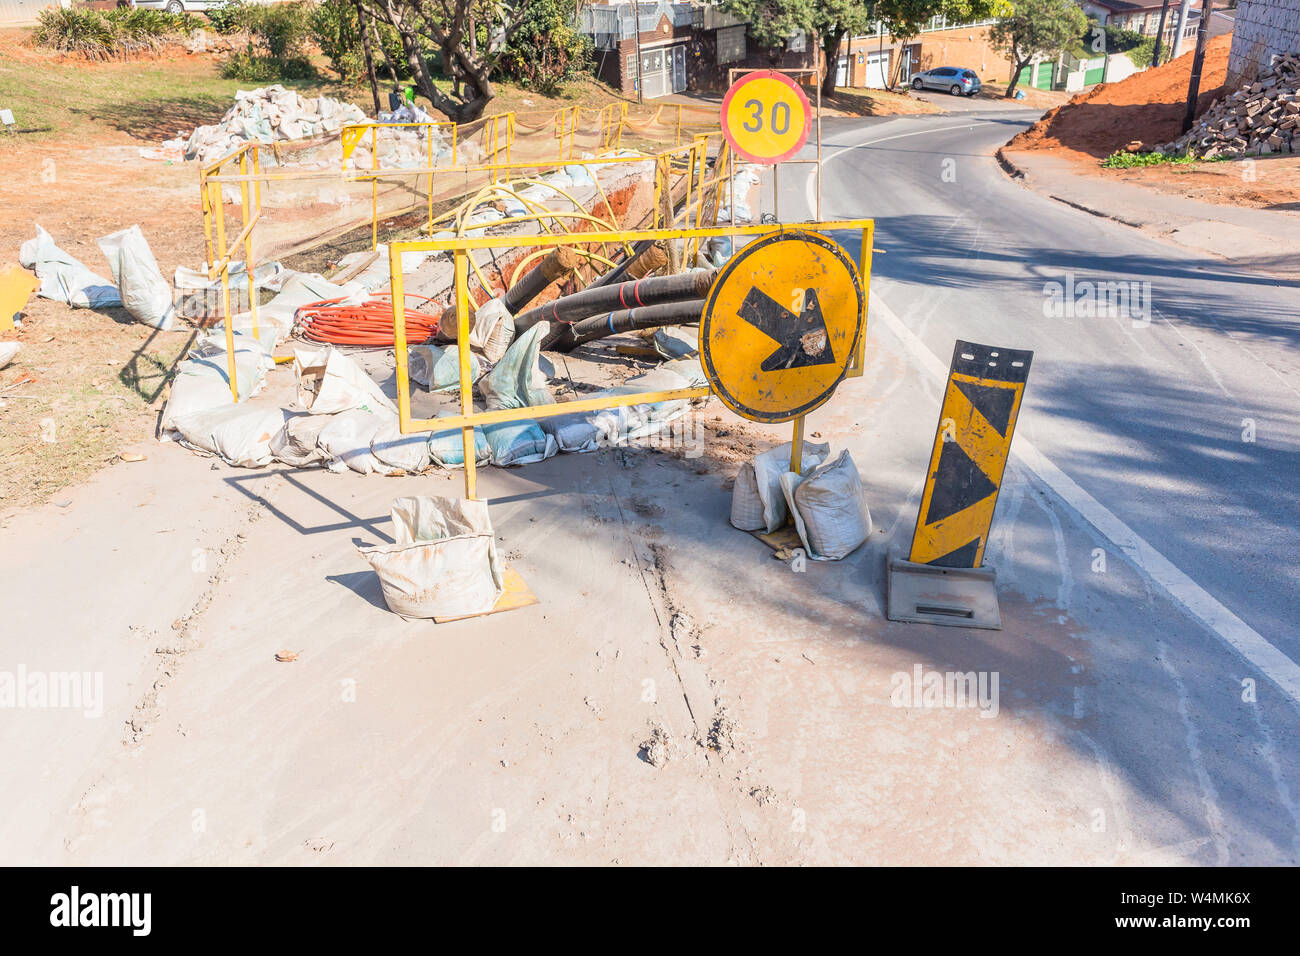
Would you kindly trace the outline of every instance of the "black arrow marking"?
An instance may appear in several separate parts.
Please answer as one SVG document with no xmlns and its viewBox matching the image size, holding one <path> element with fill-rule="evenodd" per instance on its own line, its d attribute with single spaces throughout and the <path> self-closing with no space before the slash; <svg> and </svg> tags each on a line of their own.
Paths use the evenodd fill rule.
<svg viewBox="0 0 1300 956">
<path fill-rule="evenodd" d="M 802 313 L 796 316 L 758 288 L 752 287 L 737 313 L 741 318 L 778 343 L 779 347 L 761 363 L 761 370 L 768 372 L 776 370 L 836 363 L 816 289 L 806 290 Z"/>
</svg>

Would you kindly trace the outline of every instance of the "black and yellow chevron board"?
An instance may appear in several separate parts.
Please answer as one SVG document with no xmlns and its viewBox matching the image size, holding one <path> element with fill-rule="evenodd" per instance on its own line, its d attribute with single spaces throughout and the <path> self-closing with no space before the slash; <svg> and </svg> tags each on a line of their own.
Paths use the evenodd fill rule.
<svg viewBox="0 0 1300 956">
<path fill-rule="evenodd" d="M 998 348 L 957 340 L 909 557 L 915 563 L 958 568 L 980 568 L 1033 354 L 1033 351 Z"/>
</svg>

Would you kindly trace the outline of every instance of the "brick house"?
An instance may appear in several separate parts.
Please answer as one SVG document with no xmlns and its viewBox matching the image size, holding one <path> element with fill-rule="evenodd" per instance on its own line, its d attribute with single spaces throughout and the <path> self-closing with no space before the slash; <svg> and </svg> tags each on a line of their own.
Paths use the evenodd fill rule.
<svg viewBox="0 0 1300 956">
<path fill-rule="evenodd" d="M 578 29 L 593 38 L 597 76 L 627 96 L 635 96 L 639 88 L 646 99 L 689 90 L 719 90 L 727 88 L 730 68 L 810 68 L 818 62 L 817 45 L 807 38 L 796 38 L 783 50 L 774 52 L 758 47 L 748 35 L 745 24 L 721 12 L 714 4 L 618 1 L 593 3 L 583 9 Z"/>
<path fill-rule="evenodd" d="M 965 24 L 950 24 L 944 17 L 934 17 L 918 36 L 900 40 L 889 35 L 880 27 L 871 33 L 847 38 L 841 43 L 837 65 L 837 86 L 860 88 L 884 88 L 892 77 L 896 85 L 907 85 L 913 74 L 944 65 L 966 67 L 987 79 L 1005 80 L 1009 77 L 1011 65 L 1005 53 L 997 48 L 990 39 L 991 20 Z"/>
</svg>

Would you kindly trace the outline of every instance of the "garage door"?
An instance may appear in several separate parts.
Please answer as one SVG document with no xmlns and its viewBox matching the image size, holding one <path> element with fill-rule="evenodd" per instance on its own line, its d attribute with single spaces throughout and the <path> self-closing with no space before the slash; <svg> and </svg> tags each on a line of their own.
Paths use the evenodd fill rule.
<svg viewBox="0 0 1300 956">
<path fill-rule="evenodd" d="M 670 47 L 666 47 L 643 51 L 641 58 L 641 80 L 643 96 L 647 98 L 654 98 L 685 90 L 687 85 L 686 68 L 686 48 L 684 44 Z"/>
<path fill-rule="evenodd" d="M 885 88 L 887 84 L 889 59 L 889 54 L 886 52 L 866 54 L 864 86 L 870 88 Z"/>
</svg>

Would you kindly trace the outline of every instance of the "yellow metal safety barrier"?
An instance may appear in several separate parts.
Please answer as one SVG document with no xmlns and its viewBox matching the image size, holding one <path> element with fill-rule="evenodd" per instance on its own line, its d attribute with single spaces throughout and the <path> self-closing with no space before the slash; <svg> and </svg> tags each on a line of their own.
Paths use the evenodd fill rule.
<svg viewBox="0 0 1300 956">
<path fill-rule="evenodd" d="M 255 264 L 253 238 L 254 230 L 261 217 L 262 206 L 260 157 L 255 143 L 250 143 L 200 170 L 200 189 L 208 256 L 208 280 L 220 278 L 230 390 L 235 403 L 239 401 L 235 356 L 234 334 L 230 306 L 230 264 L 239 247 L 243 246 L 246 279 L 248 283 L 251 327 L 255 338 L 259 336 L 258 305 L 254 279 Z M 232 241 L 227 242 L 225 223 L 224 201 L 219 173 L 224 166 L 233 162 L 238 164 L 242 229 Z"/>
<path fill-rule="evenodd" d="M 495 114 L 462 126 L 446 121 L 375 123 L 352 124 L 342 128 L 342 169 L 345 180 L 371 182 L 372 216 L 372 248 L 378 248 L 379 180 L 385 178 L 422 176 L 427 178 L 427 214 L 430 231 L 433 225 L 434 175 L 442 174 L 468 175 L 485 172 L 494 184 L 508 170 L 535 169 L 556 165 L 591 165 L 598 161 L 576 157 L 576 135 L 582 124 L 583 107 L 577 105 L 554 111 L 514 112 Z M 425 132 L 427 164 L 424 168 L 400 167 L 380 168 L 377 136 L 385 129 L 408 129 Z M 674 147 L 683 147 L 683 132 L 693 127 L 718 125 L 716 115 L 704 109 L 684 104 L 661 104 L 645 125 L 674 126 Z M 599 149 L 609 150 L 621 148 L 623 128 L 637 128 L 629 118 L 629 103 L 615 103 L 584 111 L 598 118 Z M 518 129 L 538 131 L 549 127 L 557 144 L 555 152 L 530 163 L 511 159 Z M 484 162 L 457 165 L 458 151 L 462 152 L 466 141 L 463 127 L 476 125 Z M 451 128 L 451 155 L 449 164 L 435 165 L 433 144 L 435 132 Z M 371 168 L 350 170 L 348 160 L 368 134 L 370 139 Z M 694 135 L 688 147 L 716 138 L 720 150 L 724 144 L 720 129 Z M 639 161 L 635 158 L 610 157 L 601 161 Z M 703 171 L 706 157 L 700 156 L 698 162 Z M 686 118 L 688 112 L 693 115 L 693 121 Z M 666 121 L 665 112 L 674 118 Z M 538 116 L 538 123 L 528 122 Z"/>
<path fill-rule="evenodd" d="M 277 145 L 251 142 L 200 168 L 200 189 L 209 279 L 221 279 L 221 296 L 232 398 L 239 401 L 231 307 L 230 266 L 242 246 L 249 289 L 249 317 L 254 336 L 259 333 L 254 234 L 263 216 L 262 185 L 314 181 L 371 181 L 371 248 L 378 247 L 378 183 L 385 176 L 421 176 L 427 180 L 427 223 L 431 232 L 436 221 L 433 209 L 435 176 L 486 173 L 493 184 L 518 172 L 537 171 L 560 165 L 592 166 L 653 161 L 655 165 L 653 229 L 694 222 L 696 227 L 715 221 L 725 183 L 734 174 L 734 163 L 717 129 L 694 134 L 686 144 L 681 140 L 691 129 L 718 125 L 713 111 L 681 104 L 660 104 L 646 121 L 632 118 L 628 103 L 613 103 L 599 108 L 567 107 L 560 110 L 494 114 L 469 125 L 446 121 L 352 124 L 341 129 L 342 176 L 319 170 L 262 170 L 260 150 L 269 149 L 279 157 Z M 595 117 L 599 149 L 620 149 L 625 129 L 642 134 L 647 129 L 672 127 L 674 146 L 655 156 L 608 156 L 575 159 L 577 133 L 584 128 L 584 115 Z M 390 127 L 424 130 L 426 167 L 383 169 L 378 166 L 379 131 Z M 557 147 L 554 153 L 535 161 L 511 160 L 517 129 L 540 130 L 550 127 Z M 232 240 L 227 237 L 224 186 L 239 185 L 241 228 Z M 467 127 L 473 127 L 486 162 L 460 165 Z M 435 166 L 433 144 L 437 131 L 449 133 L 452 166 Z M 370 169 L 349 171 L 347 160 L 368 135 L 372 154 Z M 718 142 L 713 180 L 707 178 L 709 150 Z M 534 212 L 525 218 L 563 218 L 568 215 Z M 583 237 L 600 235 L 609 242 L 609 235 L 599 231 L 574 234 Z M 679 202 L 683 184 L 686 192 L 681 212 L 673 213 Z M 612 208 L 601 190 L 607 211 Z"/>
<path fill-rule="evenodd" d="M 705 386 L 638 393 L 520 408 L 475 412 L 473 408 L 469 337 L 470 300 L 469 295 L 470 257 L 474 250 L 489 250 L 527 246 L 545 248 L 604 242 L 629 244 L 645 240 L 698 240 L 712 237 L 765 236 L 790 231 L 820 232 L 859 231 L 861 235 L 859 266 L 864 292 L 862 321 L 864 327 L 846 377 L 858 377 L 864 372 L 865 322 L 869 285 L 874 221 L 869 219 L 791 224 L 769 224 L 688 229 L 663 229 L 534 236 L 457 237 L 443 240 L 400 241 L 389 244 L 390 289 L 392 294 L 400 432 L 404 434 L 461 430 L 465 475 L 464 482 L 466 498 L 477 496 L 474 429 L 479 426 L 514 421 L 531 420 L 615 407 L 708 397 L 712 390 Z M 412 419 L 401 256 L 408 252 L 447 252 L 453 253 L 461 414 L 427 419 Z M 801 443 L 803 418 L 795 420 L 795 443 Z"/>
</svg>

